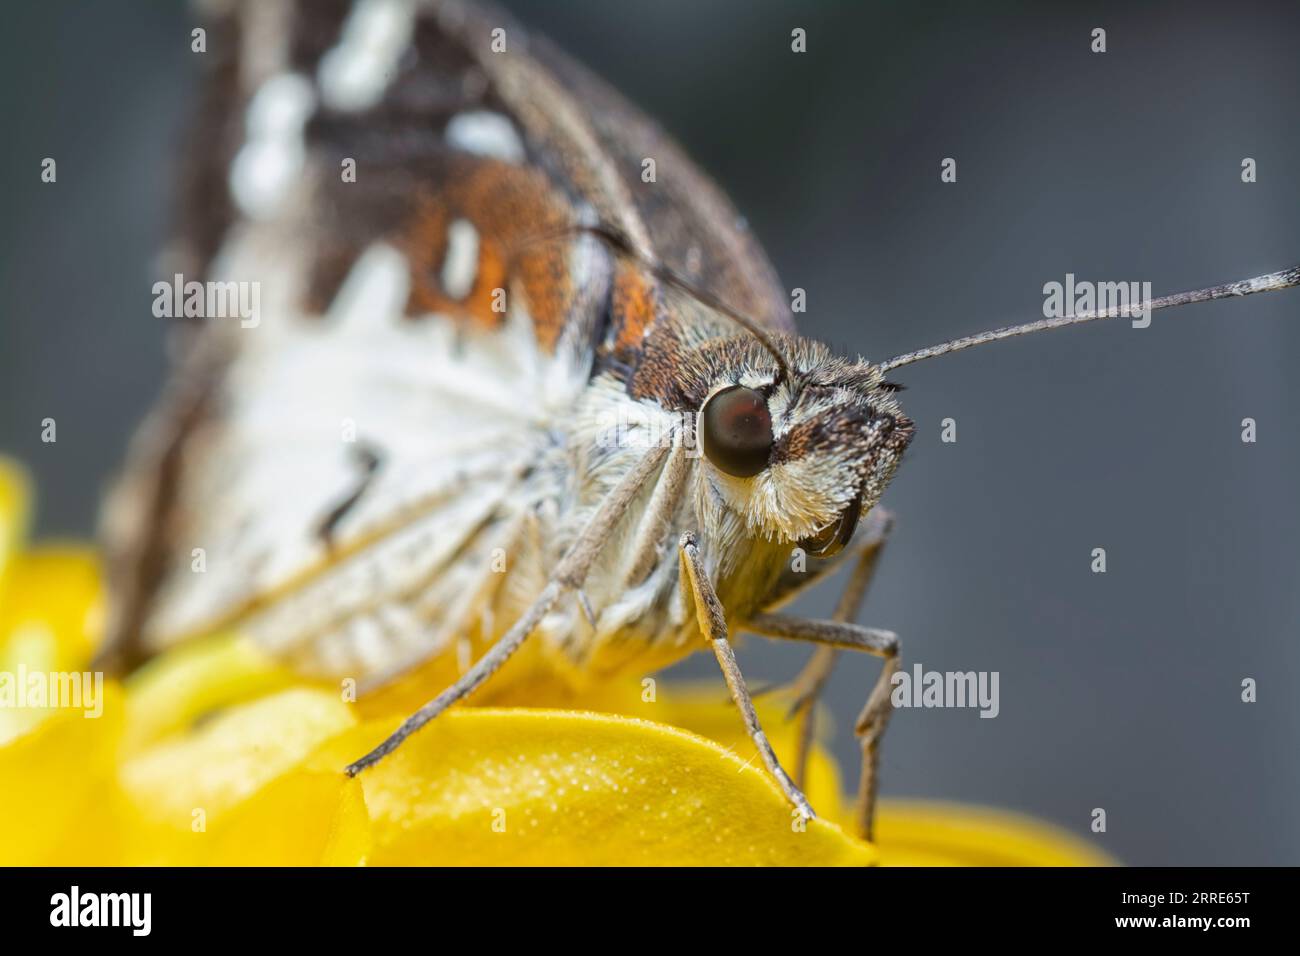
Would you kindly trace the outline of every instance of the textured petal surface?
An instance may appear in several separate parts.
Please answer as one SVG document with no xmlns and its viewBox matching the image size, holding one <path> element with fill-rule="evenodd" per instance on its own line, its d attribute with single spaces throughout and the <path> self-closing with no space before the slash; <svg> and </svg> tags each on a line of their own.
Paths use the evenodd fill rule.
<svg viewBox="0 0 1300 956">
<path fill-rule="evenodd" d="M 711 741 L 666 725 L 602 714 L 548 710 L 469 708 L 446 714 L 381 763 L 361 775 L 375 839 L 370 861 L 375 864 L 654 865 L 867 865 L 875 861 L 875 851 L 825 820 L 799 821 L 764 771 Z M 329 763 L 364 752 L 392 726 L 388 723 L 363 727 L 332 742 L 318 757 Z"/>
</svg>

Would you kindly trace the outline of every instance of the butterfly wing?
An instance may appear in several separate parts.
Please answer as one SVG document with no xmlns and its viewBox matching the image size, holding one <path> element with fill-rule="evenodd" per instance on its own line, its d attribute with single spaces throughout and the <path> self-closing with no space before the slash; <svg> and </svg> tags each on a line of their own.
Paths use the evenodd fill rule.
<svg viewBox="0 0 1300 956">
<path fill-rule="evenodd" d="M 608 89 L 500 15 L 445 3 L 369 0 L 315 3 L 244 3 L 209 28 L 210 72 L 190 149 L 170 300 L 189 304 L 189 282 L 231 291 L 239 314 L 178 318 L 176 366 L 162 400 L 136 438 L 103 520 L 111 573 L 110 653 L 126 663 L 190 636 L 234 623 L 309 672 L 360 675 L 381 673 L 410 658 L 437 653 L 464 633 L 500 585 L 490 555 L 529 535 L 537 509 L 564 496 L 564 449 L 555 449 L 554 429 L 603 359 L 636 366 L 641 342 L 663 313 L 663 296 L 639 264 L 611 254 L 595 236 L 564 231 L 576 223 L 610 223 L 644 256 L 701 281 L 716 294 L 775 328 L 789 327 L 784 301 L 771 269 L 721 196 L 657 130 Z M 646 156 L 673 170 L 674 182 L 641 183 Z"/>
</svg>

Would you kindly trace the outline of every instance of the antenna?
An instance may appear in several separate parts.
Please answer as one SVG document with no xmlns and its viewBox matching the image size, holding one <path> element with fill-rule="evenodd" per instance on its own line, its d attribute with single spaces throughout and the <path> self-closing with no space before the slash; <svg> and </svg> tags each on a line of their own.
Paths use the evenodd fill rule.
<svg viewBox="0 0 1300 956">
<path fill-rule="evenodd" d="M 1136 315 L 1169 307 L 1285 289 L 1300 284 L 1300 265 L 1289 269 L 1200 290 L 1177 293 L 1118 308 L 1087 312 L 994 329 L 895 356 L 878 365 L 882 373 L 923 360 L 1013 337 L 1099 320 Z"/>
</svg>

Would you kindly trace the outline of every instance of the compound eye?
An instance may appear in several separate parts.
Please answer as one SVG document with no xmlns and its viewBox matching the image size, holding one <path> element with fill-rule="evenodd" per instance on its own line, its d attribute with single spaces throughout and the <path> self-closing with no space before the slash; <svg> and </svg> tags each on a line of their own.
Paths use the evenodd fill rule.
<svg viewBox="0 0 1300 956">
<path fill-rule="evenodd" d="M 770 415 L 764 395 L 757 390 L 737 385 L 719 391 L 705 403 L 701 413 L 701 444 L 704 454 L 716 468 L 734 477 L 749 478 L 766 469 L 774 440 Z"/>
<path fill-rule="evenodd" d="M 838 517 L 814 535 L 800 542 L 800 547 L 808 554 L 821 558 L 829 558 L 843 550 L 851 539 L 858 523 L 861 511 L 861 497 L 854 499 Z"/>
</svg>

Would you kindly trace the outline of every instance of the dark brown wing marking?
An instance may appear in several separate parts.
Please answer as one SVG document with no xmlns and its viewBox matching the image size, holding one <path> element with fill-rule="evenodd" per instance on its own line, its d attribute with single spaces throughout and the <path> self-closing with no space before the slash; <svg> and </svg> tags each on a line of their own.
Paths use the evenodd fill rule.
<svg viewBox="0 0 1300 956">
<path fill-rule="evenodd" d="M 714 183 L 698 169 L 671 138 L 599 78 L 541 39 L 532 48 L 539 62 L 554 72 L 574 99 L 585 106 L 589 120 L 601 144 L 628 186 L 628 191 L 651 239 L 656 256 L 666 267 L 704 287 L 736 309 L 777 331 L 795 332 L 787 297 L 773 268 L 741 216 Z M 650 185 L 640 181 L 642 160 L 655 157 L 662 181 Z"/>
<path fill-rule="evenodd" d="M 210 415 L 224 359 L 211 346 L 191 349 L 183 359 L 182 374 L 174 377 L 160 402 L 134 436 L 130 450 L 131 461 L 148 462 L 148 467 L 131 468 L 124 474 L 105 501 L 101 521 L 106 550 L 108 586 L 112 597 L 105 626 L 106 639 L 95 661 L 95 667 L 118 672 L 130 670 L 144 658 L 139 639 L 149 603 L 167 567 L 172 544 L 169 530 L 174 511 L 187 440 Z"/>
</svg>

